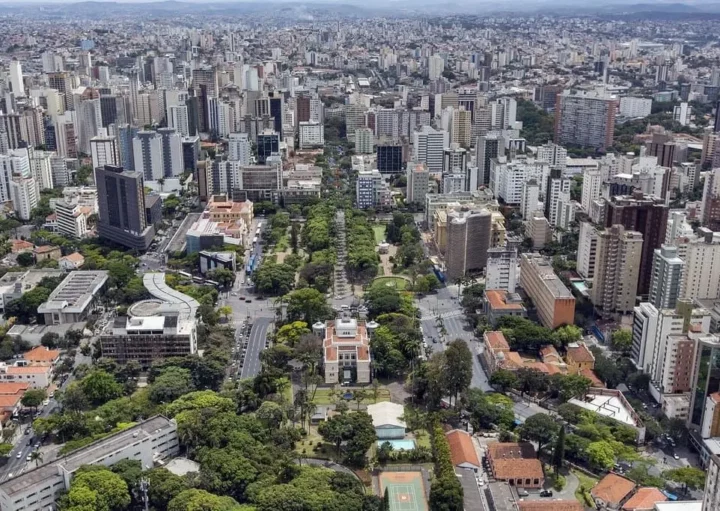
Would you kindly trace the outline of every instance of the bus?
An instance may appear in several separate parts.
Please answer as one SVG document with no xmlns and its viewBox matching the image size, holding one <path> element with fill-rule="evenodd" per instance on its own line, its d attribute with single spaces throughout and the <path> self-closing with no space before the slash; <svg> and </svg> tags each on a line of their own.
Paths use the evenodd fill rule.
<svg viewBox="0 0 720 511">
<path fill-rule="evenodd" d="M 261 230 L 262 229 L 258 228 L 255 233 L 256 238 L 257 237 L 260 236 L 261 232 Z"/>
<path fill-rule="evenodd" d="M 220 286 L 220 284 L 218 282 L 210 280 L 206 280 L 205 283 L 205 284 L 214 286 L 215 287 L 219 288 Z"/>
<path fill-rule="evenodd" d="M 262 222 L 259 222 L 257 227 L 259 231 L 260 228 L 261 230 L 262 224 Z"/>
<path fill-rule="evenodd" d="M 204 283 L 204 279 L 202 277 L 194 276 L 196 277 L 192 277 L 193 282 L 200 284 Z"/>
<path fill-rule="evenodd" d="M 256 235 L 253 239 L 252 244 L 253 246 L 257 246 L 258 241 L 258 237 Z"/>
<path fill-rule="evenodd" d="M 188 278 L 192 278 L 192 275 L 188 272 L 182 271 L 178 271 L 177 273 L 182 276 Z"/>
<path fill-rule="evenodd" d="M 246 274 L 249 275 L 253 272 L 255 263 L 256 255 L 253 254 L 248 261 L 248 263 L 246 269 Z"/>
</svg>

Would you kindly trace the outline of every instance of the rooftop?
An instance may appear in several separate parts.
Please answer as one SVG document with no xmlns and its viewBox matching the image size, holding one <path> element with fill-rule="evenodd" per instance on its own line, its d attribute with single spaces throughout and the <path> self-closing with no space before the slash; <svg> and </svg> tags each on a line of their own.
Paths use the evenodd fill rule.
<svg viewBox="0 0 720 511">
<path fill-rule="evenodd" d="M 38 307 L 38 313 L 44 313 L 58 312 L 69 313 L 80 313 L 84 311 L 101 288 L 106 282 L 108 278 L 108 272 L 103 270 L 96 270 L 92 271 L 72 271 L 68 275 L 49 296 L 47 301 Z"/>
<path fill-rule="evenodd" d="M 58 359 L 60 355 L 60 350 L 51 350 L 46 347 L 42 346 L 37 346 L 24 354 L 23 357 L 26 360 L 33 362 L 52 362 Z"/>
<path fill-rule="evenodd" d="M 573 298 L 572 294 L 562 282 L 554 271 L 550 262 L 547 258 L 539 254 L 536 253 L 532 254 L 522 254 L 521 258 L 533 267 L 530 269 L 540 278 L 547 289 L 552 293 L 554 298 Z"/>
<path fill-rule="evenodd" d="M 452 430 L 446 434 L 450 449 L 452 461 L 453 465 L 457 466 L 464 464 L 469 464 L 480 468 L 480 463 L 470 435 L 466 432 L 461 430 Z"/>
<path fill-rule="evenodd" d="M 367 412 L 372 418 L 373 426 L 377 428 L 377 427 L 390 425 L 405 428 L 407 424 L 401 418 L 404 413 L 404 407 L 400 404 L 389 402 L 381 402 L 374 404 L 368 405 Z"/>
<path fill-rule="evenodd" d="M 633 491 L 636 484 L 632 481 L 616 474 L 610 473 L 598 482 L 591 490 L 591 495 L 596 498 L 600 499 L 606 503 L 617 505 Z"/>
<path fill-rule="evenodd" d="M 587 347 L 584 342 L 574 342 L 568 344 L 567 349 L 567 357 L 575 362 L 580 363 L 594 362 L 595 358 L 591 351 Z"/>
<path fill-rule="evenodd" d="M 492 309 L 497 310 L 513 310 L 520 311 L 525 309 L 522 303 L 522 301 L 516 293 L 509 293 L 503 290 L 485 290 L 485 296 Z"/>
<path fill-rule="evenodd" d="M 592 389 L 586 395 L 584 400 L 573 398 L 569 402 L 583 408 L 613 419 L 630 426 L 637 427 L 638 423 L 634 410 L 622 399 L 619 396 L 611 394 L 604 394 L 598 393 L 603 389 Z"/>
<path fill-rule="evenodd" d="M 494 460 L 508 458 L 526 458 L 530 459 L 536 457 L 536 452 L 532 444 L 527 442 L 517 443 L 511 442 L 509 443 L 493 443 L 488 445 L 488 455 Z"/>
<path fill-rule="evenodd" d="M 506 340 L 504 334 L 500 331 L 488 331 L 483 334 L 487 343 L 491 349 L 496 350 L 510 350 L 509 345 Z"/>
<path fill-rule="evenodd" d="M 517 479 L 544 479 L 544 474 L 540 460 L 536 459 L 498 459 L 493 461 L 493 470 L 496 478 L 500 480 Z"/>
<path fill-rule="evenodd" d="M 655 503 L 667 501 L 667 497 L 658 489 L 653 487 L 644 487 L 638 489 L 636 493 L 623 505 L 622 510 L 625 511 L 653 511 Z"/>
<path fill-rule="evenodd" d="M 194 299 L 169 287 L 165 282 L 165 273 L 146 273 L 143 277 L 143 284 L 152 296 L 162 301 L 176 306 L 181 314 L 186 319 L 194 319 L 200 304 Z"/>
<path fill-rule="evenodd" d="M 584 511 L 584 508 L 581 503 L 575 500 L 565 500 L 543 501 L 529 501 L 523 500 L 519 502 L 518 501 L 519 511 Z"/>
</svg>

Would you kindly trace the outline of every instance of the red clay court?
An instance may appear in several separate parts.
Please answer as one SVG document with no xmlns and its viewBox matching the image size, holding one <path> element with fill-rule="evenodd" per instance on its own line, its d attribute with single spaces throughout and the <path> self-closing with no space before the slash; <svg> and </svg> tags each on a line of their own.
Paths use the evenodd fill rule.
<svg viewBox="0 0 720 511">
<path fill-rule="evenodd" d="M 385 489 L 388 489 L 389 502 L 390 511 L 428 511 L 422 472 L 412 472 L 381 472 L 378 477 L 380 485 L 381 495 L 384 495 Z"/>
</svg>

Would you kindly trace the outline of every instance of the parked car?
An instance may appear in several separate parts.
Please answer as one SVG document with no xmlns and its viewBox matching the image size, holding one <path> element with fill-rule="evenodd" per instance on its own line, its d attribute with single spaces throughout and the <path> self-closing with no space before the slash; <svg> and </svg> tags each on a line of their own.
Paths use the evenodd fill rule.
<svg viewBox="0 0 720 511">
<path fill-rule="evenodd" d="M 553 495 L 553 491 L 549 489 L 545 489 L 540 492 L 540 496 L 543 497 L 552 497 Z"/>
<path fill-rule="evenodd" d="M 518 488 L 518 496 L 522 497 L 526 497 L 530 495 L 529 494 L 525 489 L 520 488 L 519 490 Z"/>
</svg>

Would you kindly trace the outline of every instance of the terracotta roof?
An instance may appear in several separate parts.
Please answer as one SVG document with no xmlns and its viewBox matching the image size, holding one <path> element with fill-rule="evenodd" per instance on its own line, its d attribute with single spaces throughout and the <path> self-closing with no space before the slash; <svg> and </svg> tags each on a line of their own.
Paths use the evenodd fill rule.
<svg viewBox="0 0 720 511">
<path fill-rule="evenodd" d="M 496 479 L 503 480 L 523 478 L 521 479 L 544 479 L 544 475 L 541 462 L 537 459 L 499 459 L 493 461 L 493 469 Z"/>
<path fill-rule="evenodd" d="M 580 374 L 587 378 L 592 382 L 591 385 L 592 387 L 605 388 L 605 384 L 598 377 L 593 370 L 586 368 L 582 370 L 581 369 Z"/>
<path fill-rule="evenodd" d="M 652 511 L 655 507 L 655 503 L 667 501 L 667 497 L 659 490 L 653 487 L 644 487 L 638 489 L 636 493 L 623 505 L 622 510 L 627 511 Z"/>
<path fill-rule="evenodd" d="M 39 246 L 34 249 L 35 253 L 43 253 L 55 251 L 61 249 L 57 246 L 45 245 L 43 246 Z"/>
<path fill-rule="evenodd" d="M 507 458 L 521 458 L 532 459 L 536 458 L 536 452 L 532 444 L 525 442 L 520 443 L 510 442 L 508 443 L 492 443 L 487 446 L 488 454 L 493 460 Z"/>
<path fill-rule="evenodd" d="M 369 360 L 370 358 L 369 354 L 369 350 L 367 346 L 361 346 L 357 348 L 357 359 L 360 360 Z"/>
<path fill-rule="evenodd" d="M 76 252 L 63 257 L 62 259 L 77 263 L 79 263 L 84 262 L 84 258 L 80 253 Z"/>
<path fill-rule="evenodd" d="M 597 484 L 591 491 L 592 496 L 600 499 L 606 503 L 618 505 L 632 492 L 636 484 L 632 481 L 616 474 L 610 473 L 597 483 Z"/>
<path fill-rule="evenodd" d="M 561 361 L 561 357 L 553 345 L 546 345 L 540 349 L 540 355 L 544 362 L 549 362 L 545 358 L 550 358 L 554 359 L 553 362 Z"/>
<path fill-rule="evenodd" d="M 24 240 L 13 240 L 12 243 L 12 251 L 14 252 L 22 250 L 34 249 L 34 244 Z"/>
<path fill-rule="evenodd" d="M 52 362 L 58 359 L 61 353 L 57 350 L 51 350 L 43 346 L 37 346 L 23 355 L 23 359 L 34 362 Z"/>
<path fill-rule="evenodd" d="M 580 502 L 573 500 L 557 500 L 553 501 L 518 501 L 519 511 L 584 511 L 584 508 Z"/>
<path fill-rule="evenodd" d="M 488 345 L 494 350 L 510 350 L 509 345 L 504 335 L 501 331 L 486 331 L 484 335 Z"/>
<path fill-rule="evenodd" d="M 507 303 L 506 299 L 508 294 L 507 291 L 499 290 L 486 290 L 485 295 L 492 309 L 499 310 L 497 309 L 510 310 L 522 310 L 523 307 L 522 303 Z"/>
<path fill-rule="evenodd" d="M 30 388 L 30 384 L 26 382 L 0 382 L 0 395 L 10 395 L 21 394 Z"/>
<path fill-rule="evenodd" d="M 7 374 L 37 374 L 46 373 L 50 370 L 50 366 L 38 365 L 33 365 L 31 366 L 11 366 L 7 367 Z"/>
<path fill-rule="evenodd" d="M 572 343 L 567 346 L 567 357 L 578 363 L 589 362 L 594 362 L 595 360 L 594 356 L 584 343 L 581 342 L 577 343 Z"/>
<path fill-rule="evenodd" d="M 543 362 L 535 361 L 525 363 L 525 367 L 539 371 L 549 375 L 556 374 L 561 374 L 562 372 L 558 367 L 552 364 L 548 364 Z"/>
<path fill-rule="evenodd" d="M 47 221 L 52 221 L 57 220 L 57 215 L 56 213 L 52 213 L 48 215 L 47 215 L 45 219 Z"/>
<path fill-rule="evenodd" d="M 337 361 L 338 357 L 337 356 L 337 348 L 330 346 L 325 348 L 325 359 L 328 361 Z"/>
<path fill-rule="evenodd" d="M 509 351 L 504 353 L 505 356 L 504 361 L 503 368 L 510 370 L 518 369 L 524 366 L 524 361 L 518 352 L 513 351 Z"/>
<path fill-rule="evenodd" d="M 480 463 L 470 435 L 466 432 L 461 430 L 454 430 L 447 433 L 446 434 L 450 449 L 453 465 L 460 465 L 464 463 L 470 464 L 477 467 L 480 467 Z"/>
<path fill-rule="evenodd" d="M 720 392 L 717 392 L 710 394 L 708 397 L 712 399 L 713 401 L 717 403 L 720 402 Z"/>
<path fill-rule="evenodd" d="M 0 408 L 15 408 L 19 403 L 22 398 L 22 394 L 17 394 L 15 395 L 0 395 Z"/>
</svg>

